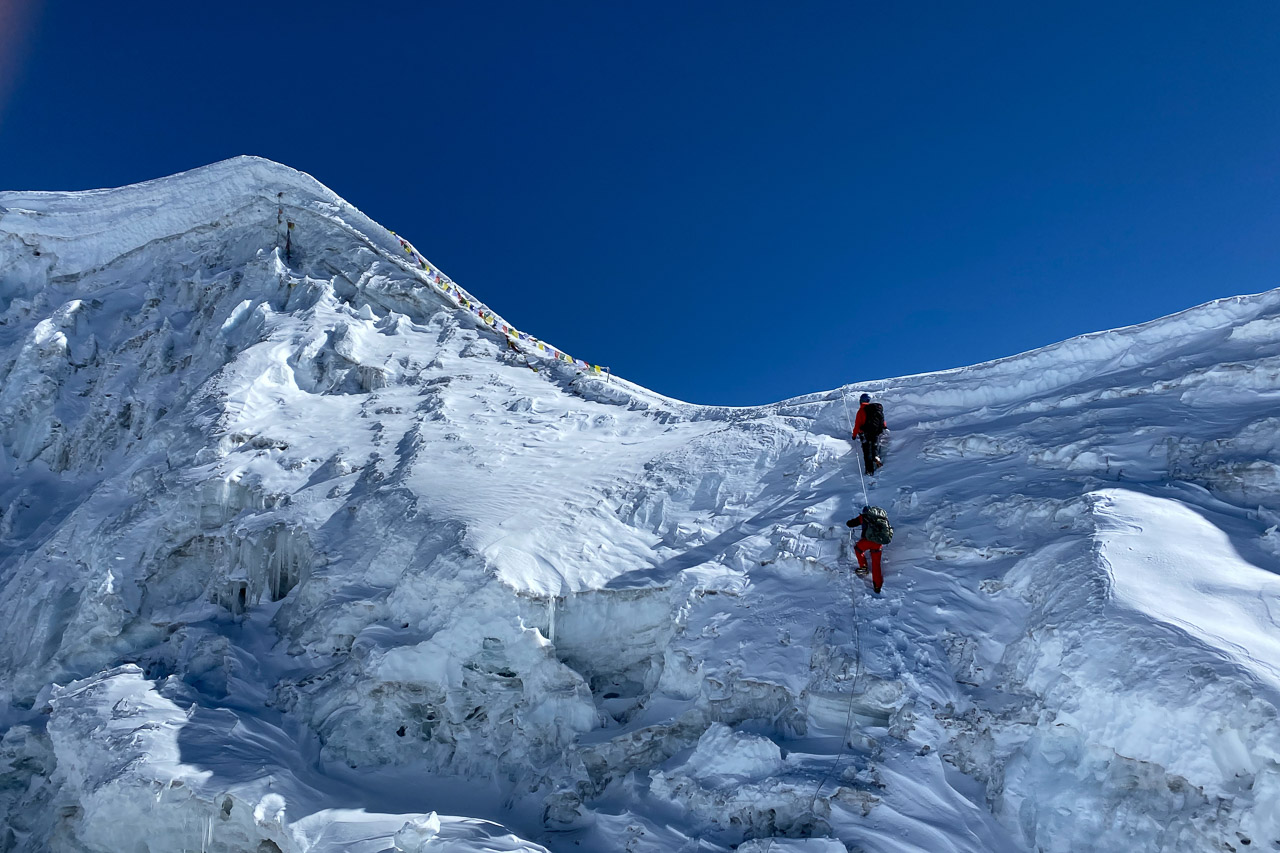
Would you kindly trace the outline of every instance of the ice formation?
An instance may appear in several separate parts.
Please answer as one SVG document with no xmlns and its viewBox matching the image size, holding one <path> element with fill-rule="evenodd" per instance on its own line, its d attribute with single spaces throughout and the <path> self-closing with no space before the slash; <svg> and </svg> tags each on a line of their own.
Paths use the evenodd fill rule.
<svg viewBox="0 0 1280 853">
<path fill-rule="evenodd" d="M 518 343 L 515 352 L 494 316 L 460 307 L 397 238 L 307 176 L 265 160 L 244 157 L 142 185 L 84 193 L 0 192 L 0 851 L 367 851 L 892 852 L 1277 850 L 1280 846 L 1280 646 L 1275 639 L 1280 583 L 1280 291 L 1216 301 L 1163 319 L 948 372 L 873 381 L 754 408 L 713 408 L 678 402 Z M 848 436 L 844 391 L 876 393 L 895 428 L 866 499 L 888 509 L 898 535 L 886 551 L 883 597 L 851 574 L 845 525 L 865 499 Z"/>
</svg>

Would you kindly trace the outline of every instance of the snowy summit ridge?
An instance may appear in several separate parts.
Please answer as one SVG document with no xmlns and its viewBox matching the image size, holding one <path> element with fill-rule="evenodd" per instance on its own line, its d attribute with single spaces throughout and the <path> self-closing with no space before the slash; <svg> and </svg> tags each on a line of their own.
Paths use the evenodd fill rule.
<svg viewBox="0 0 1280 853">
<path fill-rule="evenodd" d="M 136 186 L 80 193 L 0 192 L 0 851 L 732 851 L 1206 851 L 1280 848 L 1280 649 L 1275 640 L 1280 561 L 1280 290 L 1217 301 L 1165 318 L 954 371 L 851 384 L 883 401 L 891 428 L 884 469 L 862 489 L 841 390 L 741 410 L 682 403 L 539 351 L 488 310 L 467 310 L 424 258 L 310 177 L 260 158 L 240 158 Z M 885 595 L 875 597 L 851 571 L 845 526 L 865 501 L 887 508 L 898 533 L 885 552 Z"/>
</svg>

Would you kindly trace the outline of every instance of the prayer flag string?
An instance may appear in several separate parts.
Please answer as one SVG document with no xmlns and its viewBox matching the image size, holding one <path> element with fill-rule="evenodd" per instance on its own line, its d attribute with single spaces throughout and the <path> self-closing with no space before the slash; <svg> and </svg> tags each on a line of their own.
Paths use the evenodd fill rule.
<svg viewBox="0 0 1280 853">
<path fill-rule="evenodd" d="M 534 344 L 540 352 L 546 353 L 553 359 L 571 364 L 584 370 L 590 370 L 598 376 L 608 370 L 600 365 L 593 365 L 548 346 L 534 337 L 518 330 L 508 324 L 436 268 L 406 240 L 392 231 L 408 256 L 418 264 L 428 282 L 435 286 L 454 306 L 470 311 L 488 326 L 499 328 L 510 338 Z"/>
</svg>

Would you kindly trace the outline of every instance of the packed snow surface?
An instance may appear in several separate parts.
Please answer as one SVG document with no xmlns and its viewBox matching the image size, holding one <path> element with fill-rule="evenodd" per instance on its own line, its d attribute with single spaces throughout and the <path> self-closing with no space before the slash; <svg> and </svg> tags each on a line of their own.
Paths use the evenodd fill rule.
<svg viewBox="0 0 1280 853">
<path fill-rule="evenodd" d="M 307 176 L 265 160 L 241 158 L 142 185 L 83 193 L 0 194 L 0 851 L 416 851 L 891 852 L 1280 850 L 1280 532 L 1280 291 L 1221 300 L 1162 319 L 967 368 L 881 381 L 851 375 L 849 387 L 753 408 L 709 408 L 660 397 L 520 331 L 395 236 Z M 853 573 L 846 521 L 867 502 L 887 508 L 895 528 L 881 597 Z M 848 422 L 863 390 L 883 401 L 890 428 L 881 472 L 863 481 Z"/>
</svg>

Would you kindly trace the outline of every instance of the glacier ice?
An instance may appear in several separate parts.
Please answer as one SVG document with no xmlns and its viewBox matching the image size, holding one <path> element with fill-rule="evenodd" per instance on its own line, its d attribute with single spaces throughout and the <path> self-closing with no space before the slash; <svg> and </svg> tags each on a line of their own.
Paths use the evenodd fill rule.
<svg viewBox="0 0 1280 853">
<path fill-rule="evenodd" d="M 1138 326 L 1097 333 L 978 366 L 858 384 L 892 411 L 885 469 L 864 488 L 849 454 L 843 389 L 747 408 L 693 406 L 504 339 L 498 314 L 462 310 L 394 236 L 308 176 L 258 158 L 240 158 L 154 182 L 86 193 L 0 192 L 0 851 L 700 851 L 1202 851 L 1280 846 L 1274 573 L 1280 568 L 1279 291 L 1221 300 Z M 874 596 L 852 572 L 845 526 L 865 500 L 887 507 L 898 534 L 886 553 L 886 595 Z"/>
</svg>

